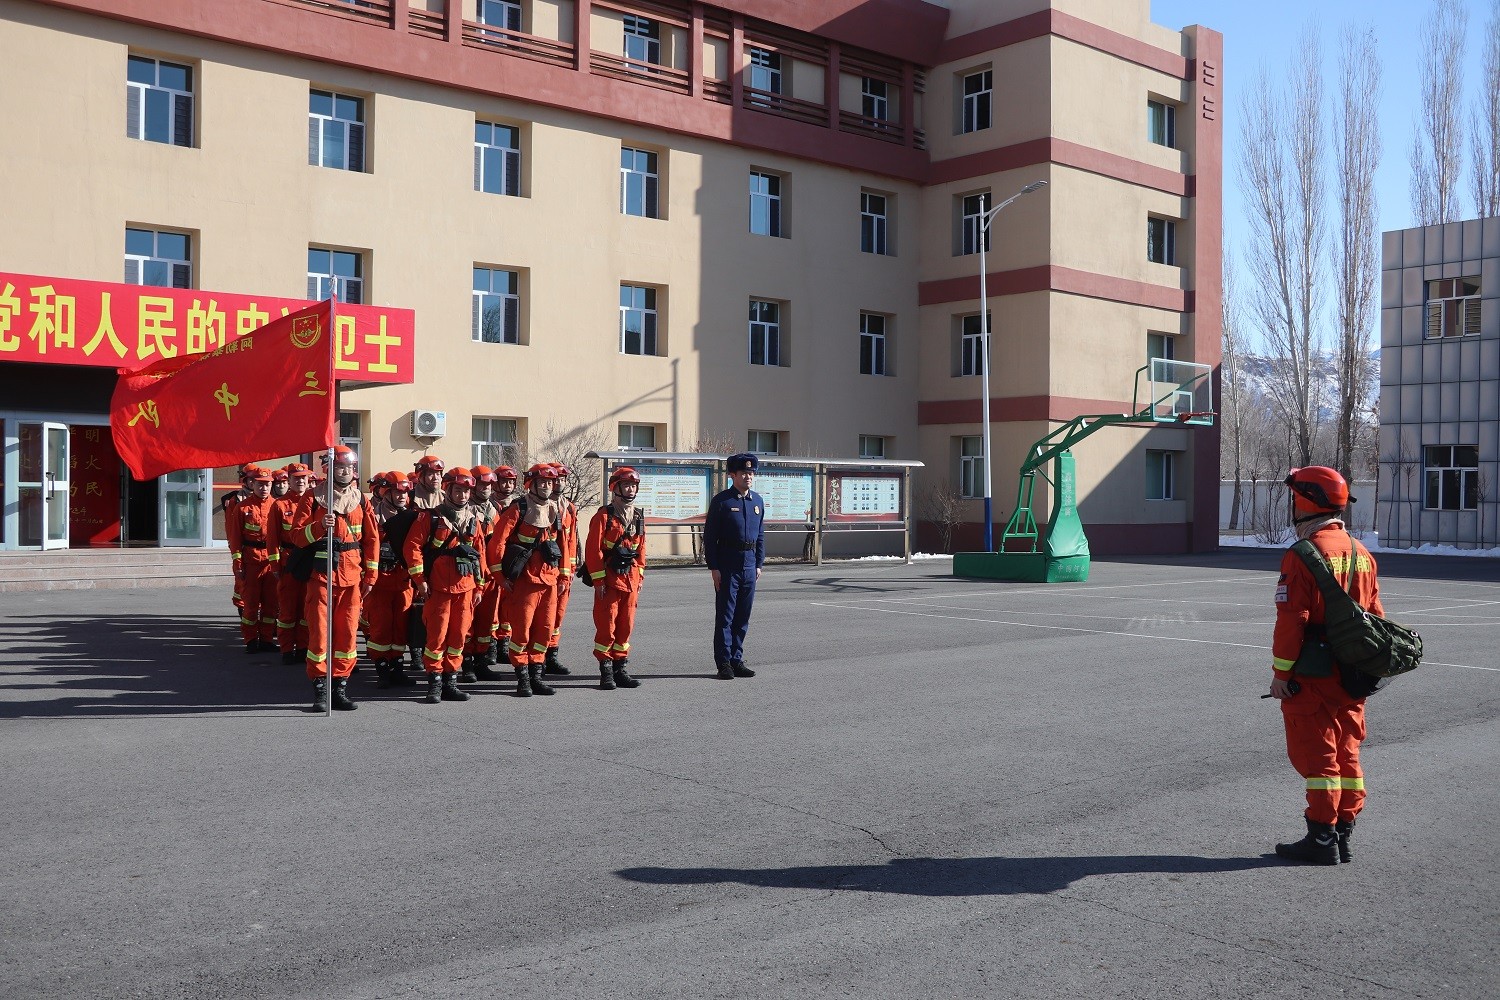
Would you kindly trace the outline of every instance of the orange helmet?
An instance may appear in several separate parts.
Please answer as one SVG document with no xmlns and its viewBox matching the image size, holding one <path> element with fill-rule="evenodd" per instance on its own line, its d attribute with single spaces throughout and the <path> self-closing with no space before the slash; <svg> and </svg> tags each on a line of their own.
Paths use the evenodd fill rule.
<svg viewBox="0 0 1500 1000">
<path fill-rule="evenodd" d="M 558 472 L 559 478 L 568 478 L 572 476 L 572 471 L 566 464 L 559 462 L 549 463 Z"/>
<path fill-rule="evenodd" d="M 1326 466 L 1311 466 L 1293 469 L 1283 482 L 1293 491 L 1294 512 L 1304 515 L 1331 514 L 1341 512 L 1351 501 L 1347 482 L 1339 472 Z"/>
<path fill-rule="evenodd" d="M 503 479 L 516 480 L 518 477 L 515 469 L 507 465 L 502 465 L 495 468 L 494 471 L 497 481 Z"/>
<path fill-rule="evenodd" d="M 333 464 L 337 465 L 358 466 L 358 456 L 353 449 L 343 445 L 335 446 Z M 328 457 L 326 452 L 322 455 L 323 465 L 328 466 Z"/>
<path fill-rule="evenodd" d="M 497 477 L 495 472 L 487 466 L 479 465 L 475 465 L 470 471 L 477 483 L 493 483 L 497 481 Z"/>
<path fill-rule="evenodd" d="M 445 471 L 445 463 L 440 459 L 431 455 L 425 455 L 415 463 L 415 471 L 419 474 L 432 471 L 441 472 Z"/>
<path fill-rule="evenodd" d="M 525 474 L 525 481 L 528 485 L 537 480 L 555 480 L 559 478 L 557 470 L 554 466 L 548 463 L 537 463 L 530 467 Z"/>
<path fill-rule="evenodd" d="M 413 484 L 406 474 L 398 470 L 394 470 L 384 474 L 390 487 L 397 492 L 409 493 L 414 489 Z"/>
<path fill-rule="evenodd" d="M 619 466 L 611 473 L 608 484 L 610 491 L 614 491 L 618 485 L 629 483 L 639 486 L 640 480 L 638 473 L 631 466 Z"/>
<path fill-rule="evenodd" d="M 443 476 L 442 483 L 445 488 L 455 485 L 465 486 L 471 488 L 475 486 L 475 479 L 465 467 L 455 467 L 446 471 Z"/>
</svg>

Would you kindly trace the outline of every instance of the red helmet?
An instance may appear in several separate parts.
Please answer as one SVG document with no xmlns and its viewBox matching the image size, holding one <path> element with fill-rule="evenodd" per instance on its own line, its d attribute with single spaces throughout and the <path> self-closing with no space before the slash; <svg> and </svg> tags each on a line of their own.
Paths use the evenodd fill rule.
<svg viewBox="0 0 1500 1000">
<path fill-rule="evenodd" d="M 477 465 L 472 468 L 471 473 L 477 483 L 493 483 L 497 481 L 496 473 L 487 466 Z"/>
<path fill-rule="evenodd" d="M 529 484 L 537 480 L 555 480 L 559 478 L 557 470 L 553 465 L 546 463 L 537 463 L 530 467 L 525 474 L 525 481 Z"/>
<path fill-rule="evenodd" d="M 515 468 L 506 465 L 500 465 L 493 470 L 497 480 L 506 479 L 514 481 L 518 478 Z"/>
<path fill-rule="evenodd" d="M 358 466 L 358 460 L 356 452 L 347 446 L 340 445 L 335 447 L 333 464 L 337 465 Z M 323 465 L 328 466 L 328 457 L 326 452 L 322 455 Z"/>
<path fill-rule="evenodd" d="M 566 464 L 559 462 L 547 463 L 557 470 L 559 478 L 567 478 L 572 475 L 572 471 Z"/>
<path fill-rule="evenodd" d="M 1323 466 L 1311 466 L 1293 469 L 1283 482 L 1293 491 L 1294 511 L 1300 514 L 1328 514 L 1341 512 L 1351 501 L 1347 482 L 1337 470 Z"/>
<path fill-rule="evenodd" d="M 441 472 L 445 471 L 445 465 L 442 460 L 434 456 L 429 455 L 425 455 L 415 463 L 415 471 L 419 473 L 432 472 L 432 471 Z"/>
<path fill-rule="evenodd" d="M 457 485 L 471 488 L 475 486 L 475 479 L 465 467 L 454 467 L 444 473 L 442 480 L 444 488 Z"/>
<path fill-rule="evenodd" d="M 612 493 L 618 485 L 629 483 L 639 486 L 641 480 L 636 470 L 629 466 L 620 466 L 613 470 L 610 476 L 608 486 Z"/>
<path fill-rule="evenodd" d="M 396 492 L 409 493 L 414 489 L 413 485 L 407 474 L 397 470 L 384 473 L 390 488 L 394 489 Z"/>
</svg>

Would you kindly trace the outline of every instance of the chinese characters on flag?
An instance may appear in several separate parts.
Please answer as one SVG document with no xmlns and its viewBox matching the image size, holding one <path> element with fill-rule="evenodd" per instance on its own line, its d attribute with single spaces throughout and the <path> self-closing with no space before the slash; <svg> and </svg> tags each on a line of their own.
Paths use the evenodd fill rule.
<svg viewBox="0 0 1500 1000">
<path fill-rule="evenodd" d="M 336 436 L 333 387 L 334 361 L 329 339 L 336 329 L 334 304 L 325 301 L 273 321 L 208 353 L 175 357 L 132 371 L 121 368 L 109 415 L 118 453 L 139 481 L 182 469 L 233 465 L 256 460 L 331 448 Z"/>
</svg>

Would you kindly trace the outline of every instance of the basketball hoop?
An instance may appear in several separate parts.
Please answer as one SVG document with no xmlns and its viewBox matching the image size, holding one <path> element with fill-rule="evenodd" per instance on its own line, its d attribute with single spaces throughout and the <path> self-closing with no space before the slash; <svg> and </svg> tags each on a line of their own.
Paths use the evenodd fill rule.
<svg viewBox="0 0 1500 1000">
<path fill-rule="evenodd" d="M 1179 423 L 1187 423 L 1193 420 L 1201 420 L 1211 418 L 1217 415 L 1215 411 L 1192 411 L 1190 412 L 1183 412 L 1176 414 L 1176 421 Z"/>
</svg>

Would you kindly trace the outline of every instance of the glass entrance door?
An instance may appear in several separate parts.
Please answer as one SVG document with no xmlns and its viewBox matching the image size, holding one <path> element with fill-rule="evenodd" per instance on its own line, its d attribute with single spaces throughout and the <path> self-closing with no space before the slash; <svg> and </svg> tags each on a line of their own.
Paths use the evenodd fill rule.
<svg viewBox="0 0 1500 1000">
<path fill-rule="evenodd" d="M 211 521 L 208 496 L 211 469 L 190 469 L 170 473 L 160 478 L 159 501 L 159 541 L 164 546 L 208 546 Z"/>
<path fill-rule="evenodd" d="M 18 495 L 19 519 L 18 543 L 20 547 L 48 549 L 66 548 L 69 543 L 69 442 L 67 425 L 47 422 L 23 422 L 18 422 L 19 456 Z"/>
</svg>

